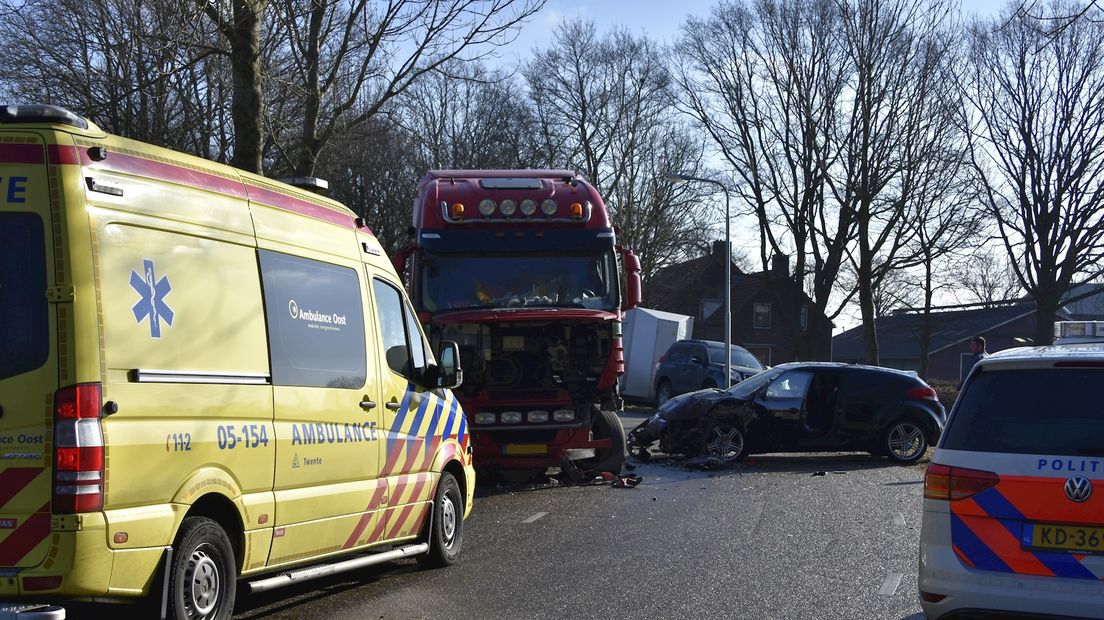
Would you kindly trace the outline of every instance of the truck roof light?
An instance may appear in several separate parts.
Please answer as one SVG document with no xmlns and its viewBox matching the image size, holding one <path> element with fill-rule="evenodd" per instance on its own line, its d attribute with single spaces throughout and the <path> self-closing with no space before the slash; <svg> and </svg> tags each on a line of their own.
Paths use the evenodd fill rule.
<svg viewBox="0 0 1104 620">
<path fill-rule="evenodd" d="M 537 209 L 537 205 L 535 201 L 531 199 L 526 199 L 521 201 L 519 208 L 522 214 L 527 217 L 534 215 Z"/>
<path fill-rule="evenodd" d="M 464 218 L 465 208 L 462 203 L 454 203 L 451 208 L 451 214 L 453 219 L 460 220 Z"/>
<path fill-rule="evenodd" d="M 513 200 L 507 199 L 500 202 L 499 207 L 500 212 L 507 217 L 512 216 L 516 212 L 517 208 L 517 203 Z"/>
<path fill-rule="evenodd" d="M 550 217 L 556 214 L 558 209 L 558 205 L 556 201 L 550 198 L 542 201 L 541 206 L 541 210 L 543 214 Z"/>
<path fill-rule="evenodd" d="M 494 201 L 490 199 L 484 199 L 478 204 L 478 209 L 481 215 L 485 217 L 490 217 L 494 212 L 496 205 Z"/>
<path fill-rule="evenodd" d="M 572 218 L 581 219 L 583 215 L 583 206 L 579 203 L 572 203 L 570 206 L 570 214 Z"/>
</svg>

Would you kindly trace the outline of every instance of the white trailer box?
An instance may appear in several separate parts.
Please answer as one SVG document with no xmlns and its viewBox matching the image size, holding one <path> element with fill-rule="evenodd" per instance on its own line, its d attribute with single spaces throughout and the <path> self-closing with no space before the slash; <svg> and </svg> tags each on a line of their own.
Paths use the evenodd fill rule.
<svg viewBox="0 0 1104 620">
<path fill-rule="evenodd" d="M 692 338 L 693 317 L 650 309 L 638 307 L 626 312 L 623 324 L 623 338 L 625 370 L 621 385 L 622 396 L 628 399 L 650 401 L 654 401 L 654 372 L 659 359 L 675 341 Z"/>
</svg>

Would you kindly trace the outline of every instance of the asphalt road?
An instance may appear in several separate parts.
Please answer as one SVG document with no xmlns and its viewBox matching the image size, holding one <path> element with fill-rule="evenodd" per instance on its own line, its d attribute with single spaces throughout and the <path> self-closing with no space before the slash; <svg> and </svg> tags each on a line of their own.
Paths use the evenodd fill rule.
<svg viewBox="0 0 1104 620">
<path fill-rule="evenodd" d="M 259 595 L 239 597 L 237 618 L 464 618 L 623 618 L 674 617 L 876 619 L 922 618 L 916 591 L 916 577 L 923 466 L 902 467 L 862 454 L 756 456 L 732 469 L 715 472 L 688 471 L 675 461 L 636 465 L 644 483 L 632 490 L 607 486 L 554 486 L 482 488 L 466 527 L 463 558 L 457 566 L 433 571 L 419 570 L 413 561 L 403 561 Z M 627 427 L 640 419 L 639 415 L 624 417 Z"/>
</svg>

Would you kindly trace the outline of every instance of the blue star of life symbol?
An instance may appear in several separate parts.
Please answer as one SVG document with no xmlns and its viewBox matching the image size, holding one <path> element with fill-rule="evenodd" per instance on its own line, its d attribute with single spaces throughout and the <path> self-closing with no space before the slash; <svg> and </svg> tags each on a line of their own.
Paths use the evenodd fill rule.
<svg viewBox="0 0 1104 620">
<path fill-rule="evenodd" d="M 153 260 L 143 260 L 144 275 L 132 270 L 130 278 L 130 285 L 141 297 L 132 309 L 136 320 L 139 324 L 148 317 L 151 337 L 160 339 L 161 335 L 161 319 L 169 326 L 173 325 L 174 311 L 165 303 L 164 298 L 172 289 L 166 275 L 156 280 Z"/>
</svg>

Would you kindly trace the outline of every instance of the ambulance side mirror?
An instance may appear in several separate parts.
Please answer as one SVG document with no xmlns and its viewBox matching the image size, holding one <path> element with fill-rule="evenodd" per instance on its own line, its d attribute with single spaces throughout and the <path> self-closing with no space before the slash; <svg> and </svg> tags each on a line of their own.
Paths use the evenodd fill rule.
<svg viewBox="0 0 1104 620">
<path fill-rule="evenodd" d="M 438 363 L 437 367 L 430 367 L 435 370 L 434 387 L 453 389 L 459 387 L 463 381 L 463 374 L 460 363 L 459 349 L 457 343 L 452 341 L 441 341 L 437 357 Z"/>
</svg>

